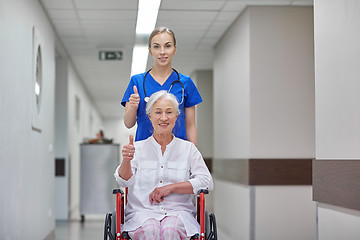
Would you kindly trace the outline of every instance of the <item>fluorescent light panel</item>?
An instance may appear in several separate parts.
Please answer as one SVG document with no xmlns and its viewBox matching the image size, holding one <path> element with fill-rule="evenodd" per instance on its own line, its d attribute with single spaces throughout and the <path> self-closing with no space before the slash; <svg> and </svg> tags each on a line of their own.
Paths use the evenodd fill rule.
<svg viewBox="0 0 360 240">
<path fill-rule="evenodd" d="M 146 68 L 148 57 L 148 47 L 143 45 L 135 45 L 133 49 L 133 54 L 131 70 L 131 76 L 135 74 L 138 74 L 143 72 L 147 69 Z"/>
<path fill-rule="evenodd" d="M 136 29 L 136 33 L 137 35 L 142 34 L 150 34 L 155 27 L 157 19 L 158 11 L 159 10 L 143 10 L 139 9 L 137 19 Z"/>
<path fill-rule="evenodd" d="M 158 10 L 160 6 L 161 0 L 139 0 L 139 9 L 142 10 Z"/>
<path fill-rule="evenodd" d="M 139 7 L 137 16 L 136 31 L 136 35 L 148 35 L 152 32 L 156 25 L 157 18 L 161 0 L 139 0 Z M 146 43 L 143 45 L 135 45 L 133 51 L 132 63 L 131 70 L 131 76 L 135 74 L 141 73 L 145 71 L 147 63 L 148 55 L 148 48 Z"/>
<path fill-rule="evenodd" d="M 158 11 L 160 6 L 161 0 L 139 0 L 139 8 L 137 18 L 136 30 L 136 34 L 150 34 L 154 28 L 155 27 L 158 14 Z"/>
</svg>

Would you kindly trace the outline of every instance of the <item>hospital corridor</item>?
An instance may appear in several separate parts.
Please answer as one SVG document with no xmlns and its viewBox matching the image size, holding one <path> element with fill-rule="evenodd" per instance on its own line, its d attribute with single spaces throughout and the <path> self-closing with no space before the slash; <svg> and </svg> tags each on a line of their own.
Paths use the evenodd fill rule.
<svg viewBox="0 0 360 240">
<path fill-rule="evenodd" d="M 360 240 L 360 206 L 360 0 L 0 0 L 0 240 L 103 240 L 140 239 L 142 234 L 155 239 L 177 235 L 202 240 Z"/>
</svg>

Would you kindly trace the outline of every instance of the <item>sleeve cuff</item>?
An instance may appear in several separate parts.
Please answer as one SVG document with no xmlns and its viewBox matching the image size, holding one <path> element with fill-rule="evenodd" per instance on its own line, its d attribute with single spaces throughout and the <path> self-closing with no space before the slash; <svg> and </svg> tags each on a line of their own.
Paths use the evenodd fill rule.
<svg viewBox="0 0 360 240">
<path fill-rule="evenodd" d="M 118 171 L 120 167 L 120 164 L 116 169 L 114 175 L 116 181 L 120 186 L 124 187 L 128 187 L 134 184 L 135 180 L 134 173 L 133 176 L 128 180 L 126 180 L 120 177 L 118 173 Z"/>
<path fill-rule="evenodd" d="M 197 194 L 199 190 L 204 189 L 211 191 L 212 191 L 212 186 L 206 186 L 203 184 L 201 184 L 201 181 L 196 180 L 198 179 L 189 179 L 188 181 L 190 182 L 193 188 L 193 193 L 196 194 Z"/>
</svg>

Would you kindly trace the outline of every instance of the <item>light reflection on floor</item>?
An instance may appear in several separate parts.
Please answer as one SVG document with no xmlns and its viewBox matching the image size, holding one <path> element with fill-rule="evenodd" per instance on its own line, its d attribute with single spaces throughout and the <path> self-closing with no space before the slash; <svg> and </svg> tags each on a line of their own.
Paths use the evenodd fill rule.
<svg viewBox="0 0 360 240">
<path fill-rule="evenodd" d="M 83 222 L 85 223 L 80 223 L 82 222 L 77 220 L 69 221 L 56 221 L 55 240 L 95 240 L 104 239 L 104 219 L 90 219 Z"/>
</svg>

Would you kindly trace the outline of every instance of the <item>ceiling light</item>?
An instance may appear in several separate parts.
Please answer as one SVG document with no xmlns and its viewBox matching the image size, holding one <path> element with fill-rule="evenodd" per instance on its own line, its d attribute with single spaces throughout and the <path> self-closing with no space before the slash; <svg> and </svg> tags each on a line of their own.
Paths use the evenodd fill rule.
<svg viewBox="0 0 360 240">
<path fill-rule="evenodd" d="M 139 0 L 139 8 L 137 9 L 144 10 L 158 10 L 161 2 L 161 0 Z"/>
<path fill-rule="evenodd" d="M 155 27 L 158 13 L 158 11 L 154 10 L 139 10 L 138 13 L 136 28 L 136 34 L 150 34 L 154 28 Z"/>
<path fill-rule="evenodd" d="M 137 17 L 136 28 L 136 32 L 137 40 L 142 39 L 141 43 L 136 43 L 133 49 L 132 63 L 131 68 L 131 75 L 138 74 L 146 71 L 147 62 L 148 58 L 148 48 L 146 39 L 152 32 L 156 25 L 157 18 L 161 0 L 139 0 L 139 4 Z"/>
<path fill-rule="evenodd" d="M 133 49 L 133 56 L 131 70 L 131 76 L 135 75 L 133 74 L 138 74 L 144 72 L 145 72 L 147 63 L 148 55 L 148 47 L 143 45 L 135 45 Z"/>
<path fill-rule="evenodd" d="M 137 18 L 136 29 L 136 34 L 150 34 L 155 27 L 157 19 L 159 7 L 161 2 L 161 0 L 139 0 L 139 5 Z"/>
</svg>

